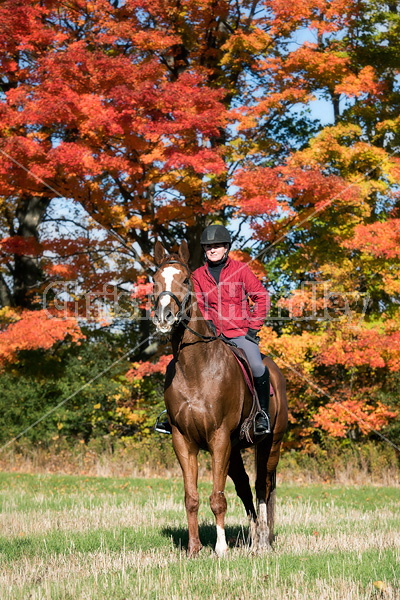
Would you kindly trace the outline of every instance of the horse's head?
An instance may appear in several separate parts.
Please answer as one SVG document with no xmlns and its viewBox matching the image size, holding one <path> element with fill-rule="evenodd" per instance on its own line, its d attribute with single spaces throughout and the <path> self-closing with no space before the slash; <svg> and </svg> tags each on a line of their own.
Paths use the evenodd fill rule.
<svg viewBox="0 0 400 600">
<path fill-rule="evenodd" d="M 167 256 L 164 248 L 160 242 L 157 242 L 155 246 L 155 262 L 159 267 L 153 278 L 154 280 L 154 312 L 153 321 L 158 332 L 164 334 L 170 333 L 175 325 L 185 316 L 187 305 L 191 297 L 190 271 L 188 266 L 189 254 L 187 243 L 184 241 L 180 246 L 178 254 Z"/>
</svg>

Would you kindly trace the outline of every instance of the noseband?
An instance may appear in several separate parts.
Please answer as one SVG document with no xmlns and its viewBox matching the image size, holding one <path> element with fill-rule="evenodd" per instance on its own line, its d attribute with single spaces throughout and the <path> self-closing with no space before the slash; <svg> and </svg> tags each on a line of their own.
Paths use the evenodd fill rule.
<svg viewBox="0 0 400 600">
<path fill-rule="evenodd" d="M 184 267 L 186 269 L 188 276 L 188 289 L 182 301 L 182 303 L 173 292 L 165 290 L 160 293 L 157 298 L 154 299 L 154 311 L 156 311 L 161 297 L 168 296 L 172 298 L 176 303 L 178 307 L 178 311 L 176 314 L 175 326 L 181 324 L 189 331 L 205 341 L 212 341 L 219 338 L 216 336 L 204 336 L 189 327 L 186 321 L 190 322 L 190 315 L 187 314 L 187 304 L 192 294 L 191 272 L 186 264 L 177 260 L 168 260 L 160 266 L 160 269 L 167 265 L 173 264 L 177 264 Z"/>
</svg>

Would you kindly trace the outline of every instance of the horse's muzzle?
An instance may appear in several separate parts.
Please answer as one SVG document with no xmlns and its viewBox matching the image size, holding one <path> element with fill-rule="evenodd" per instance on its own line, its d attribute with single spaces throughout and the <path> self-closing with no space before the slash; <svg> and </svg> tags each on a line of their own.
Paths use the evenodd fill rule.
<svg viewBox="0 0 400 600">
<path fill-rule="evenodd" d="M 155 312 L 152 320 L 156 328 L 157 332 L 164 334 L 170 333 L 177 319 L 177 316 L 173 314 L 169 307 L 160 307 L 160 309 Z"/>
</svg>

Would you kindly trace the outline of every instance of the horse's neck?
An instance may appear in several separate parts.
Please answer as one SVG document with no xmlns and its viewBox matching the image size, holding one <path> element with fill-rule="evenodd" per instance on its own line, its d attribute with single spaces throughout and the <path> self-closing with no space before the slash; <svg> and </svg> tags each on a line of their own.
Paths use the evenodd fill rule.
<svg viewBox="0 0 400 600">
<path fill-rule="evenodd" d="M 190 328 L 194 331 L 202 335 L 207 336 L 214 335 L 210 331 L 210 329 L 203 315 L 200 310 L 199 306 L 196 299 L 192 304 L 191 311 L 191 318 L 189 324 Z"/>
<path fill-rule="evenodd" d="M 202 340 L 200 336 L 204 336 L 208 337 L 213 335 L 208 326 L 201 312 L 195 297 L 192 301 L 190 313 L 190 319 L 188 325 L 192 331 L 188 330 L 181 324 L 175 336 L 173 336 L 172 341 L 173 350 L 175 359 L 177 358 L 182 347 Z M 196 333 L 201 334 L 197 337 Z"/>
</svg>

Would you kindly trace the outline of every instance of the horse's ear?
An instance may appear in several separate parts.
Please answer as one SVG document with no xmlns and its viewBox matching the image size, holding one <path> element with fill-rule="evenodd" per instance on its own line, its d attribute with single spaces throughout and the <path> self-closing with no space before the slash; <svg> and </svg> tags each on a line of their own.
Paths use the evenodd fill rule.
<svg viewBox="0 0 400 600">
<path fill-rule="evenodd" d="M 162 244 L 158 241 L 157 241 L 155 245 L 155 249 L 154 256 L 156 265 L 160 265 L 163 261 L 165 257 L 166 253 L 164 248 Z"/>
<path fill-rule="evenodd" d="M 181 244 L 179 250 L 179 256 L 184 263 L 187 265 L 190 257 L 190 254 L 187 242 L 184 240 Z"/>
</svg>

